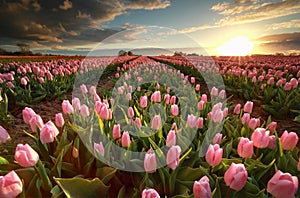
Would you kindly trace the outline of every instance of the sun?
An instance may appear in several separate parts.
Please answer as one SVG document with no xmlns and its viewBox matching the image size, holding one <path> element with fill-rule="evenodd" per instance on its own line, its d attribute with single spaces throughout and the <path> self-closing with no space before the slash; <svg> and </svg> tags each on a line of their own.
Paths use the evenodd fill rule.
<svg viewBox="0 0 300 198">
<path fill-rule="evenodd" d="M 238 36 L 238 37 L 233 38 L 225 43 L 221 46 L 218 48 L 218 52 L 220 55 L 229 56 L 243 56 L 248 55 L 252 52 L 253 48 L 253 43 L 246 37 L 242 36 Z"/>
</svg>

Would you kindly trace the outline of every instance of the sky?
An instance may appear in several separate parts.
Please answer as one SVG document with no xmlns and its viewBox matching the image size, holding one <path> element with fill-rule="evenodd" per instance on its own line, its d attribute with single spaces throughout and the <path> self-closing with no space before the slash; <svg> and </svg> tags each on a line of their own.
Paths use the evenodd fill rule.
<svg viewBox="0 0 300 198">
<path fill-rule="evenodd" d="M 17 43 L 25 43 L 29 45 L 31 51 L 44 53 L 82 55 L 94 53 L 100 55 L 116 54 L 120 49 L 136 51 L 147 48 L 158 49 L 159 53 L 165 50 L 170 52 L 179 51 L 209 55 L 223 55 L 236 46 L 240 46 L 239 50 L 243 50 L 244 45 L 251 45 L 250 54 L 300 53 L 300 0 L 273 0 L 269 1 L 259 0 L 212 0 L 206 1 L 194 0 L 59 0 L 0 0 L 0 48 L 10 51 L 18 51 Z M 239 36 L 246 39 L 238 41 Z"/>
</svg>

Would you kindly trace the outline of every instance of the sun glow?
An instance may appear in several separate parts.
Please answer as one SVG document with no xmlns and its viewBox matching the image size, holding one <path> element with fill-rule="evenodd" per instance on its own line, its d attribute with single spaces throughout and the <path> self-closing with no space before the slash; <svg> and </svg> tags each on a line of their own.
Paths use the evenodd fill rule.
<svg viewBox="0 0 300 198">
<path fill-rule="evenodd" d="M 225 43 L 221 46 L 218 48 L 218 52 L 220 55 L 229 56 L 243 56 L 248 55 L 252 52 L 253 48 L 253 43 L 247 38 L 242 36 L 238 36 L 238 37 L 233 38 Z"/>
</svg>

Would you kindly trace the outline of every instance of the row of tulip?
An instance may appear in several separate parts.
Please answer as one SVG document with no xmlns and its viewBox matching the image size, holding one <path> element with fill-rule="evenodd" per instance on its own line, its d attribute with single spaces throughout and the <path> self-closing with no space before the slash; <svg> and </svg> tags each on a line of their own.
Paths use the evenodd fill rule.
<svg viewBox="0 0 300 198">
<path fill-rule="evenodd" d="M 300 107 L 298 102 L 300 98 L 300 91 L 298 87 L 298 84 L 300 80 L 300 68 L 299 64 L 300 58 L 298 57 L 256 56 L 238 58 L 230 57 L 195 57 L 191 56 L 181 57 L 168 57 L 162 56 L 160 57 L 154 57 L 156 60 L 173 65 L 182 66 L 177 69 L 186 70 L 187 73 L 195 72 L 193 75 L 198 76 L 204 75 L 208 72 L 218 73 L 222 74 L 223 79 L 226 86 L 226 90 L 233 94 L 238 95 L 248 100 L 253 100 L 262 105 L 263 108 L 274 117 L 280 118 L 296 116 L 300 113 Z M 295 119 L 299 121 L 300 115 Z M 276 113 L 280 110 L 280 114 Z"/>
<path fill-rule="evenodd" d="M 239 104 L 234 107 L 227 107 L 224 101 L 226 92 L 215 87 L 210 92 L 212 101 L 208 101 L 208 95 L 200 93 L 200 85 L 195 85 L 195 77 L 187 76 L 176 70 L 154 62 L 148 65 L 133 64 L 128 72 L 124 70 L 123 76 L 119 73 L 116 89 L 112 91 L 111 97 L 100 98 L 94 86 L 88 88 L 84 83 L 78 87 L 81 93 L 75 96 L 71 102 L 66 100 L 62 102 L 62 112 L 55 115 L 55 124 L 50 120 L 45 125 L 42 118 L 29 108 L 23 109 L 23 118 L 25 123 L 29 124 L 34 135 L 27 133 L 35 141 L 32 146 L 19 144 L 15 149 L 9 148 L 9 141 L 2 146 L 8 149 L 8 153 L 2 155 L 1 171 L 7 174 L 0 179 L 4 185 L 1 189 L 2 196 L 13 197 L 19 194 L 30 196 L 51 196 L 58 197 L 62 195 L 71 196 L 148 197 L 170 196 L 175 197 L 265 197 L 271 195 L 278 197 L 290 197 L 299 196 L 298 183 L 300 165 L 296 145 L 299 137 L 293 132 L 285 132 L 279 137 L 276 130 L 276 123 L 270 120 L 263 122 L 259 118 L 251 117 L 254 102 L 248 101 L 243 106 Z M 1 129 L 2 144 L 8 140 L 10 136 Z M 16 190 L 11 190 L 14 184 Z M 117 148 L 122 148 L 120 153 Z M 132 152 L 139 153 L 135 156 Z M 68 122 L 64 121 L 68 116 Z"/>
</svg>

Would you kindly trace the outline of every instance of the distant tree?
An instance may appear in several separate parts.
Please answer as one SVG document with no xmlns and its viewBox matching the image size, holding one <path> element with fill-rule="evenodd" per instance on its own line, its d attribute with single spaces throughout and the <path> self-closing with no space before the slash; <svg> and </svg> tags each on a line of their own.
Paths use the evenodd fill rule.
<svg viewBox="0 0 300 198">
<path fill-rule="evenodd" d="M 127 56 L 127 52 L 123 50 L 121 50 L 118 52 L 118 56 Z"/>
<path fill-rule="evenodd" d="M 23 43 L 17 43 L 18 48 L 19 47 L 21 55 L 30 55 L 33 53 L 31 52 L 29 46 L 30 48 L 29 44 Z"/>
<path fill-rule="evenodd" d="M 129 51 L 127 53 L 128 56 L 133 56 L 134 55 L 133 52 Z"/>
</svg>

